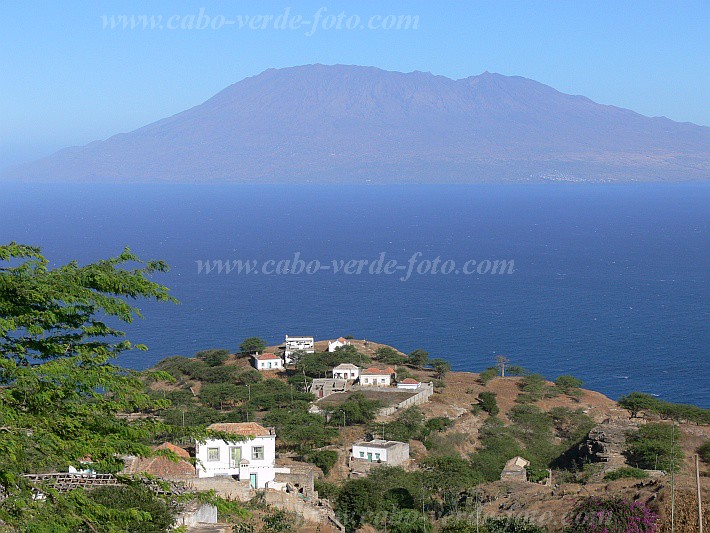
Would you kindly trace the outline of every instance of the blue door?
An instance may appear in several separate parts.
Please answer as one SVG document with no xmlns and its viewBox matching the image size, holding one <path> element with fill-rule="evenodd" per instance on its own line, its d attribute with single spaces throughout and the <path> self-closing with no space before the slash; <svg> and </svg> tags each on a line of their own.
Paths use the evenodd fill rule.
<svg viewBox="0 0 710 533">
<path fill-rule="evenodd" d="M 250 474 L 250 484 L 251 488 L 257 488 L 257 474 Z"/>
</svg>

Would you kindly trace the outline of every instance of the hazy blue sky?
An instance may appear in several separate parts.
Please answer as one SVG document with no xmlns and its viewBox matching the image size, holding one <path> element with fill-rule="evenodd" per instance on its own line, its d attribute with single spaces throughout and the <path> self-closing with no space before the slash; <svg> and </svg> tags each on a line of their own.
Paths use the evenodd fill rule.
<svg viewBox="0 0 710 533">
<path fill-rule="evenodd" d="M 565 92 L 585 95 L 600 102 L 629 108 L 645 114 L 710 125 L 710 0 L 626 1 L 565 1 L 357 2 L 353 1 L 279 2 L 196 1 L 108 2 L 93 1 L 49 2 L 3 1 L 0 35 L 0 168 L 47 154 L 63 146 L 81 144 L 130 130 L 198 104 L 232 83 L 270 68 L 320 62 L 370 65 L 397 71 L 423 70 L 457 79 L 489 71 L 532 78 Z M 103 15 L 160 15 L 163 26 L 189 24 L 201 11 L 217 29 L 104 29 Z M 290 17 L 286 22 L 297 26 L 296 15 L 313 22 L 320 9 L 319 25 L 305 24 L 297 29 L 275 29 L 273 20 L 266 29 L 239 28 L 239 16 L 258 15 L 283 16 L 288 7 Z M 418 15 L 417 29 L 381 29 L 387 15 Z M 340 28 L 327 29 L 329 16 L 344 13 Z M 350 31 L 344 25 L 356 21 L 360 22 Z"/>
</svg>

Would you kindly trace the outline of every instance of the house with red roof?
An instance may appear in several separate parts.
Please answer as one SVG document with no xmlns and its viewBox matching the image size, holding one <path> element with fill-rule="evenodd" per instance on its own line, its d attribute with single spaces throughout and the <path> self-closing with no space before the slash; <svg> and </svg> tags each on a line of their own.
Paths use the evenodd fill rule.
<svg viewBox="0 0 710 533">
<path fill-rule="evenodd" d="M 276 473 L 275 464 L 275 430 L 253 422 L 241 423 L 216 423 L 209 426 L 208 430 L 225 434 L 223 438 L 207 438 L 196 443 L 197 472 L 199 478 L 225 476 L 249 483 L 251 487 L 261 489 L 267 487 L 269 483 L 274 481 Z"/>
<path fill-rule="evenodd" d="M 284 368 L 283 361 L 280 357 L 272 353 L 268 353 L 258 354 L 252 355 L 252 366 L 260 371 L 269 370 L 281 370 Z"/>
<path fill-rule="evenodd" d="M 349 341 L 343 337 L 339 337 L 339 338 L 333 341 L 328 341 L 328 352 L 335 352 L 336 349 L 347 345 L 351 345 Z"/>
<path fill-rule="evenodd" d="M 392 386 L 392 382 L 395 376 L 395 370 L 390 367 L 383 369 L 375 367 L 371 367 L 360 372 L 360 386 L 387 387 Z"/>
</svg>

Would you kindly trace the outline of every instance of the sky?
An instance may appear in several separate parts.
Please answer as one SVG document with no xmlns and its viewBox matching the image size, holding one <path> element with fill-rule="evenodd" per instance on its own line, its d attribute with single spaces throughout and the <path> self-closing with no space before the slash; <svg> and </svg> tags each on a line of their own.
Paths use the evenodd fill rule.
<svg viewBox="0 0 710 533">
<path fill-rule="evenodd" d="M 35 159 L 67 146 L 81 145 L 136 128 L 195 106 L 229 85 L 264 70 L 312 63 L 369 65 L 396 71 L 424 71 L 459 79 L 486 71 L 529 77 L 567 93 L 582 94 L 597 102 L 629 108 L 649 116 L 658 116 L 710 126 L 710 0 L 626 1 L 435 1 L 369 2 L 319 0 L 314 2 L 162 1 L 95 1 L 51 2 L 4 0 L 0 28 L 0 169 Z"/>
</svg>

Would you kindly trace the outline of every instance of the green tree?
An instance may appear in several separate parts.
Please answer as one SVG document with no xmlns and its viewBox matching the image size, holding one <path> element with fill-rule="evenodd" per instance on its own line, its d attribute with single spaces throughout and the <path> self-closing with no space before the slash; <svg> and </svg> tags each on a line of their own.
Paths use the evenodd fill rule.
<svg viewBox="0 0 710 533">
<path fill-rule="evenodd" d="M 378 492 L 372 480 L 368 478 L 347 480 L 342 486 L 337 497 L 337 510 L 339 518 L 349 532 L 355 531 L 364 521 L 369 513 L 379 506 Z"/>
<path fill-rule="evenodd" d="M 633 392 L 628 395 L 622 396 L 619 400 L 619 405 L 623 408 L 629 410 L 632 418 L 636 418 L 641 411 L 646 410 L 654 410 L 658 404 L 658 400 L 651 395 L 638 392 Z"/>
<path fill-rule="evenodd" d="M 442 379 L 451 369 L 451 365 L 445 360 L 440 358 L 437 358 L 430 361 L 430 363 L 438 379 Z"/>
<path fill-rule="evenodd" d="M 240 345 L 240 352 L 244 355 L 250 355 L 254 354 L 258 352 L 262 352 L 266 347 L 265 342 L 261 338 L 257 337 L 249 337 L 243 341 Z"/>
<path fill-rule="evenodd" d="M 651 423 L 639 427 L 638 431 L 627 435 L 625 455 L 630 465 L 645 469 L 658 469 L 669 471 L 673 468 L 677 468 L 682 464 L 683 456 L 679 444 L 681 433 L 674 425 L 668 424 Z"/>
<path fill-rule="evenodd" d="M 568 375 L 560 375 L 555 381 L 555 387 L 563 394 L 569 395 L 575 397 L 579 396 L 581 392 L 580 389 L 584 383 L 582 381 L 572 376 Z"/>
<path fill-rule="evenodd" d="M 221 349 L 212 349 L 200 351 L 196 353 L 196 358 L 204 361 L 208 365 L 212 367 L 219 366 L 223 364 L 227 359 L 229 355 L 228 350 L 219 348 Z"/>
<path fill-rule="evenodd" d="M 374 358 L 384 363 L 397 365 L 400 364 L 405 364 L 407 361 L 407 357 L 396 350 L 388 346 L 381 346 L 376 350 L 374 354 Z"/>
<path fill-rule="evenodd" d="M 108 509 L 90 501 L 80 494 L 25 505 L 31 497 L 18 476 L 23 473 L 59 469 L 78 464 L 80 458 L 90 455 L 98 471 L 115 472 L 122 468 L 121 454 L 150 455 L 150 437 L 159 432 L 167 436 L 176 430 L 149 418 L 131 419 L 115 415 L 168 407 L 168 402 L 154 399 L 146 392 L 140 373 L 121 368 L 114 363 L 117 356 L 130 349 L 147 349 L 125 340 L 125 334 L 110 324 L 116 321 L 131 322 L 141 314 L 128 300 L 144 299 L 174 301 L 166 288 L 150 280 L 152 275 L 167 271 L 165 263 L 158 261 L 141 262 L 128 248 L 116 257 L 81 266 L 75 262 L 53 268 L 37 247 L 11 243 L 0 248 L 0 290 L 0 427 L 0 477 L 9 495 L 0 504 L 0 517 L 10 525 L 23 525 L 46 512 L 51 524 L 70 523 L 77 515 L 80 524 L 110 524 Z M 157 374 L 162 379 L 173 379 L 167 374 Z M 103 523 L 96 518 L 103 513 Z"/>
<path fill-rule="evenodd" d="M 416 349 L 409 354 L 409 362 L 418 369 L 422 369 L 428 362 L 429 353 L 422 349 Z"/>
<path fill-rule="evenodd" d="M 497 402 L 497 396 L 494 392 L 483 391 L 478 396 L 478 406 L 484 411 L 488 413 L 493 416 L 496 416 L 499 412 L 499 408 Z"/>
</svg>

